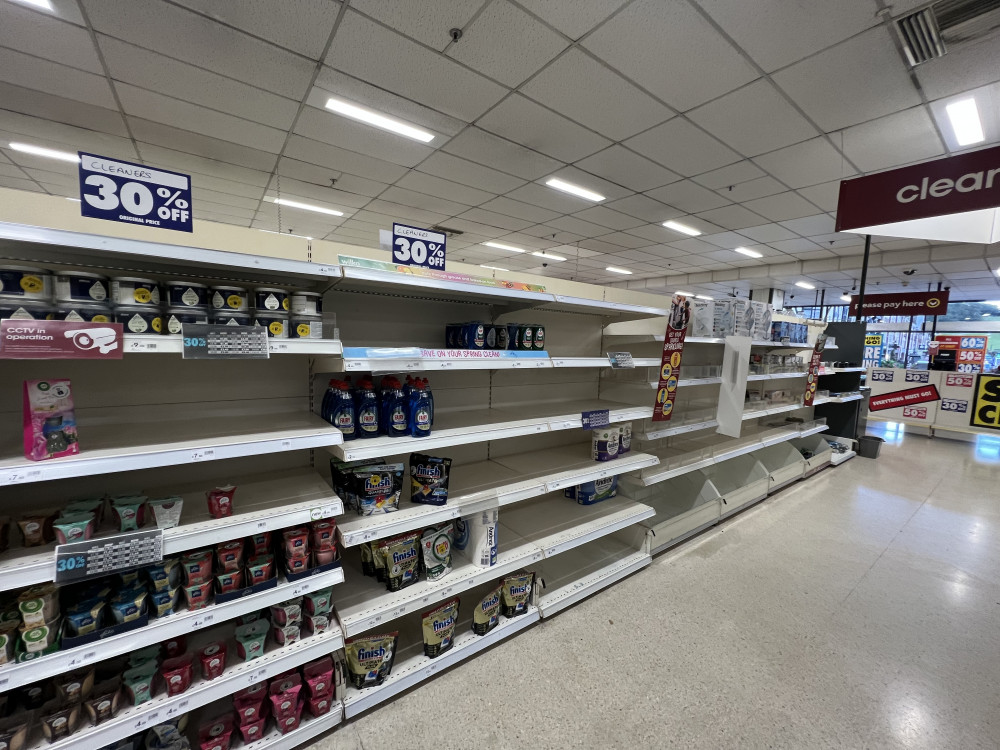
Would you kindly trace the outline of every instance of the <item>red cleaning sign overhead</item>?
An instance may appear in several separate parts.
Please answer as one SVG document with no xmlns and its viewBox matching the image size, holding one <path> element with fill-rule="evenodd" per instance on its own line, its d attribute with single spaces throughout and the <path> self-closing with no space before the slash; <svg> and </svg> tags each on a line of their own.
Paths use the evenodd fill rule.
<svg viewBox="0 0 1000 750">
<path fill-rule="evenodd" d="M 949 294 L 948 290 L 938 292 L 920 292 L 893 294 L 865 295 L 862 315 L 867 316 L 894 315 L 941 315 L 946 313 L 948 306 Z M 849 315 L 854 317 L 858 312 L 858 298 L 854 296 L 850 304 Z"/>
</svg>

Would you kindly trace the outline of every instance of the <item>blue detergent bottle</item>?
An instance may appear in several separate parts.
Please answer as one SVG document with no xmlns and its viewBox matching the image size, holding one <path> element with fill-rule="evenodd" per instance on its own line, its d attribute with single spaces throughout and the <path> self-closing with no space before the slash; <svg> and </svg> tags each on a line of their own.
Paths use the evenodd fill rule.
<svg viewBox="0 0 1000 750">
<path fill-rule="evenodd" d="M 332 403 L 336 396 L 336 379 L 331 379 L 328 383 L 328 385 L 324 392 L 321 403 L 320 414 L 322 419 L 333 424 L 332 417 Z"/>
<path fill-rule="evenodd" d="M 409 417 L 408 402 L 401 385 L 397 379 L 393 378 L 391 388 L 387 391 L 385 423 L 386 427 L 386 434 L 391 437 L 404 437 L 409 435 Z"/>
<path fill-rule="evenodd" d="M 328 421 L 342 431 L 344 441 L 354 440 L 357 436 L 356 414 L 352 397 L 347 383 L 342 381 L 330 381 L 336 383 L 335 389 L 330 399 Z"/>
<path fill-rule="evenodd" d="M 433 427 L 434 421 L 434 399 L 433 394 L 429 386 L 429 382 L 427 378 L 423 378 L 422 382 L 430 407 L 430 422 Z"/>
<path fill-rule="evenodd" d="M 410 407 L 409 421 L 410 435 L 414 437 L 425 437 L 431 435 L 431 404 L 423 383 L 420 379 L 416 379 L 413 384 L 414 389 L 409 399 Z"/>
<path fill-rule="evenodd" d="M 375 438 L 379 436 L 379 404 L 378 397 L 370 380 L 364 380 L 359 385 L 356 405 L 358 437 L 362 439 Z"/>
</svg>

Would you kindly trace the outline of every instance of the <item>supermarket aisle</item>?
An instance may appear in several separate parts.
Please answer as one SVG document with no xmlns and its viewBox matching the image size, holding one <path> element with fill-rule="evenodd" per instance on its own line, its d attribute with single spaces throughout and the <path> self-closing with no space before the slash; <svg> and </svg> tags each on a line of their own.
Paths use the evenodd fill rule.
<svg viewBox="0 0 1000 750">
<path fill-rule="evenodd" d="M 501 645 L 315 743 L 316 750 L 351 748 L 589 747 L 768 748 L 967 748 L 1000 746 L 1000 628 L 1000 502 L 995 485 L 1000 474 L 1000 438 L 982 438 L 979 446 L 913 436 L 887 443 L 877 462 L 858 458 L 794 486 L 691 545 L 656 559 L 649 569 Z"/>
</svg>

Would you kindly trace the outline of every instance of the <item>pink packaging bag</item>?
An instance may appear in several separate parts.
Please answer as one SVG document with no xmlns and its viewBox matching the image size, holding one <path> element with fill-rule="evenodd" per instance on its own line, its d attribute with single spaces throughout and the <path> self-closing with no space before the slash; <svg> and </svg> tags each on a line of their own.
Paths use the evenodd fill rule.
<svg viewBox="0 0 1000 750">
<path fill-rule="evenodd" d="M 80 453 L 70 379 L 53 380 L 24 380 L 23 414 L 24 448 L 26 458 L 36 461 L 78 454 Z"/>
</svg>

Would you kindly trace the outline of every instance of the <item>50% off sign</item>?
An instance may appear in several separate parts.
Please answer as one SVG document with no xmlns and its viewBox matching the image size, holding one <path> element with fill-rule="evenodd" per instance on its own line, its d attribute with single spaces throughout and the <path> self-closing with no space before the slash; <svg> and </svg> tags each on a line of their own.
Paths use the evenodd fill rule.
<svg viewBox="0 0 1000 750">
<path fill-rule="evenodd" d="M 393 227 L 392 249 L 393 261 L 398 264 L 416 266 L 445 271 L 446 249 L 446 234 L 395 223 Z"/>
<path fill-rule="evenodd" d="M 191 182 L 188 175 L 79 152 L 79 178 L 82 216 L 185 232 L 192 232 L 192 211 Z"/>
</svg>

